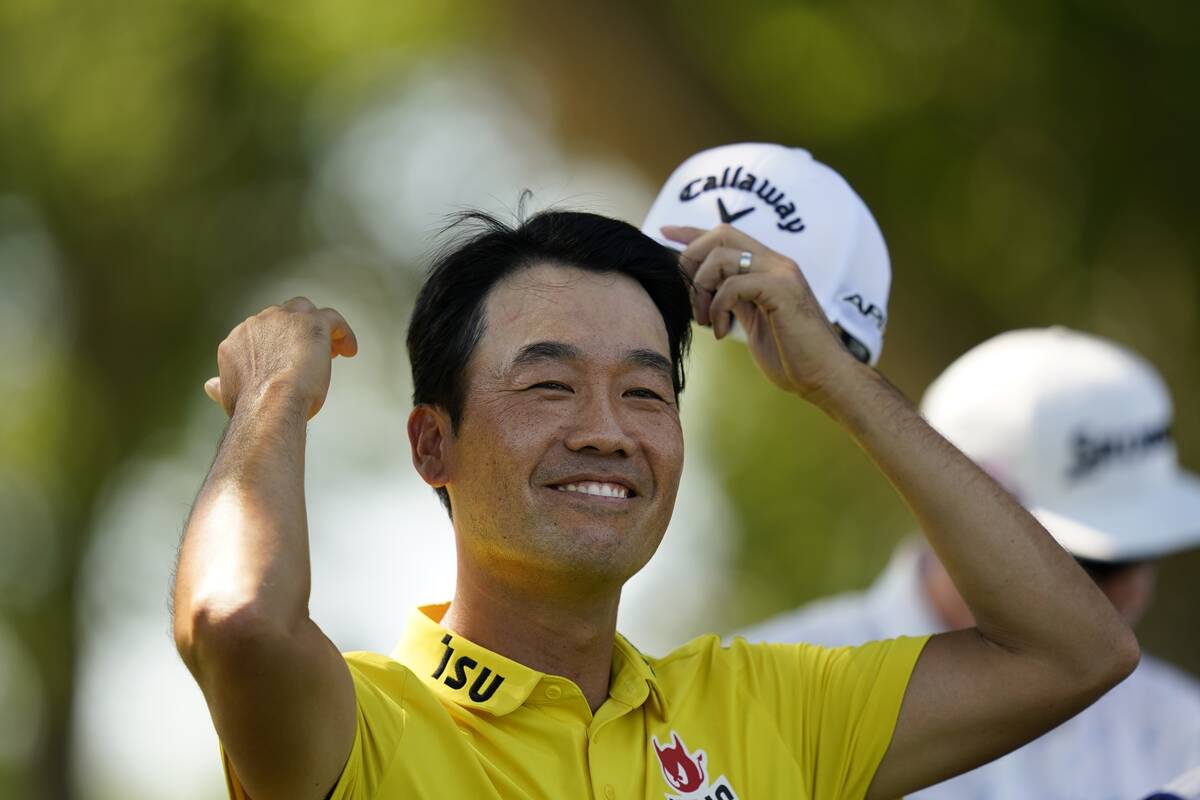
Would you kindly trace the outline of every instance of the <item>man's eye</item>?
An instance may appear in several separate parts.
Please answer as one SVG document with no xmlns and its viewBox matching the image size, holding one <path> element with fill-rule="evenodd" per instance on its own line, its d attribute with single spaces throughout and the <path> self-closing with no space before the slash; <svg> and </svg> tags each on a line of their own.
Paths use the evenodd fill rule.
<svg viewBox="0 0 1200 800">
<path fill-rule="evenodd" d="M 536 389 L 548 389 L 558 391 L 572 392 L 570 387 L 559 382 L 551 381 L 547 381 L 545 382 L 540 382 L 530 387 Z"/>
<path fill-rule="evenodd" d="M 664 398 L 653 390 L 641 388 L 626 391 L 627 396 L 663 401 Z"/>
</svg>

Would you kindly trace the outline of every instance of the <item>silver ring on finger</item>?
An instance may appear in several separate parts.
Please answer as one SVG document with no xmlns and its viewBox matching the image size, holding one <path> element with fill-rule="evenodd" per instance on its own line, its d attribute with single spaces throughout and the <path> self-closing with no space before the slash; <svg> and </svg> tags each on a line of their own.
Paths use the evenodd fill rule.
<svg viewBox="0 0 1200 800">
<path fill-rule="evenodd" d="M 737 274 L 744 275 L 750 271 L 753 257 L 753 254 L 749 251 L 742 251 L 739 256 Z"/>
</svg>

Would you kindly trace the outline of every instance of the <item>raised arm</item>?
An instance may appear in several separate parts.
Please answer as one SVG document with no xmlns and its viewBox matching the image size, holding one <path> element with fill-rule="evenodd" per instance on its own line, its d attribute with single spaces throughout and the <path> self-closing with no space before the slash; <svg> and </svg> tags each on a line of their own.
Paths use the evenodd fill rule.
<svg viewBox="0 0 1200 800">
<path fill-rule="evenodd" d="M 1030 514 L 982 471 L 925 423 L 912 406 L 875 371 L 853 359 L 841 346 L 795 263 L 726 225 L 707 232 L 682 228 L 663 229 L 670 238 L 689 244 L 682 261 L 695 278 L 697 321 L 711 324 L 718 339 L 729 333 L 731 312 L 745 328 L 755 360 L 774 383 L 811 401 L 842 425 L 874 460 L 909 506 L 978 622 L 975 628 L 932 637 L 910 679 L 891 744 L 873 779 L 868 798 L 892 798 L 950 777 L 1008 752 L 1081 710 L 1130 673 L 1139 659 L 1136 639 L 1101 592 Z M 739 256 L 744 250 L 753 253 L 751 272 L 738 274 Z"/>
<path fill-rule="evenodd" d="M 238 325 L 218 349 L 219 376 L 204 387 L 231 417 L 208 476 L 189 515 L 179 557 L 174 590 L 174 636 L 180 654 L 205 695 L 217 732 L 239 779 L 254 800 L 324 798 L 335 783 L 352 747 L 355 727 L 355 696 L 348 669 L 336 648 L 308 616 L 310 573 L 304 491 L 306 422 L 320 409 L 329 387 L 332 356 L 354 356 L 358 345 L 346 321 L 333 309 L 319 309 L 303 297 L 272 307 Z"/>
</svg>

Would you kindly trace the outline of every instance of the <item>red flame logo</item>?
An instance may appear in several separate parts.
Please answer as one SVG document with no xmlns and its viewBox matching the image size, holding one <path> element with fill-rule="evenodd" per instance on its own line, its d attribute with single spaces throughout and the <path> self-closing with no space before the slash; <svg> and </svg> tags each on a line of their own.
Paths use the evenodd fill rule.
<svg viewBox="0 0 1200 800">
<path fill-rule="evenodd" d="M 660 747 L 657 738 L 653 737 L 653 745 L 666 780 L 673 789 L 680 792 L 693 792 L 705 785 L 704 751 L 689 753 L 678 734 L 672 731 L 673 745 L 668 747 Z"/>
</svg>

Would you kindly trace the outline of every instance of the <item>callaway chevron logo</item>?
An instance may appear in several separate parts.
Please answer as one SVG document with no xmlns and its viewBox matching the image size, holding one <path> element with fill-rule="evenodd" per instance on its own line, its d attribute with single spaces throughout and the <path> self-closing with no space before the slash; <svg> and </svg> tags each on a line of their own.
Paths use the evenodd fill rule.
<svg viewBox="0 0 1200 800">
<path fill-rule="evenodd" d="M 688 202 L 697 199 L 707 192 L 721 190 L 734 190 L 746 192 L 757 198 L 773 210 L 779 218 L 777 226 L 780 230 L 791 233 L 798 233 L 805 230 L 805 225 L 798 213 L 795 203 L 789 200 L 784 190 L 775 185 L 766 177 L 760 178 L 753 173 L 744 170 L 742 166 L 724 168 L 720 175 L 699 176 L 688 181 L 684 184 L 679 196 L 680 202 Z M 722 203 L 718 203 L 723 222 L 731 222 L 730 216 L 736 219 L 754 209 L 743 210 L 731 216 Z"/>
<path fill-rule="evenodd" d="M 717 199 L 718 210 L 722 223 L 732 223 L 741 218 L 751 213 L 755 210 L 753 206 L 731 214 L 727 209 L 722 199 Z"/>
</svg>

